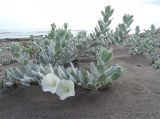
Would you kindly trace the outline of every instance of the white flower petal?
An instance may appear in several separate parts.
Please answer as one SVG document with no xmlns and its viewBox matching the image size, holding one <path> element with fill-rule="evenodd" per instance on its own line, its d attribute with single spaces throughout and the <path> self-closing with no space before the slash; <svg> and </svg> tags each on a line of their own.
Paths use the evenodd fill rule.
<svg viewBox="0 0 160 119">
<path fill-rule="evenodd" d="M 59 99 L 63 100 L 71 96 L 75 96 L 74 83 L 72 80 L 68 80 L 62 79 L 60 82 L 60 83 L 56 92 L 56 94 L 61 98 Z"/>
<path fill-rule="evenodd" d="M 41 82 L 42 88 L 42 89 L 44 92 L 48 91 L 54 94 L 55 93 L 60 82 L 60 80 L 58 76 L 57 77 L 54 73 L 50 73 L 48 74 L 43 78 Z"/>
</svg>

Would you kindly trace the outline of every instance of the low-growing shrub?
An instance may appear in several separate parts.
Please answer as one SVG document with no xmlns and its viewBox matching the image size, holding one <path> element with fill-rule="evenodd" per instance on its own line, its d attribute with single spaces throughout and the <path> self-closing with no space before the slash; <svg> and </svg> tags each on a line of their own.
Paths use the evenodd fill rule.
<svg viewBox="0 0 160 119">
<path fill-rule="evenodd" d="M 92 38 L 98 42 L 100 42 L 101 45 L 108 45 L 106 46 L 119 43 L 123 43 L 123 42 L 126 38 L 127 37 L 129 32 L 131 31 L 130 27 L 133 21 L 133 15 L 125 14 L 123 17 L 123 23 L 118 24 L 118 25 L 115 30 L 110 29 L 110 27 L 109 27 L 112 21 L 111 15 L 112 16 L 114 11 L 115 10 L 111 8 L 111 6 L 106 6 L 104 11 L 101 11 L 102 17 L 102 19 L 98 20 L 98 25 L 94 28 L 94 32 L 90 34 L 91 38 Z"/>
<path fill-rule="evenodd" d="M 67 26 L 67 24 L 64 24 L 64 28 L 60 28 L 56 29 L 55 24 L 52 24 L 52 29 L 50 33 L 44 38 L 34 38 L 34 37 L 24 45 L 20 45 L 19 43 L 15 43 L 10 45 L 10 49 L 17 60 L 18 61 L 26 65 L 29 61 L 33 59 L 37 61 L 38 64 L 46 64 L 51 63 L 52 65 L 59 64 L 66 64 L 74 60 L 79 56 L 77 55 L 83 55 L 84 53 L 85 52 L 90 50 L 90 45 L 86 42 L 88 42 L 86 37 L 79 36 L 73 37 L 73 36 Z"/>
<path fill-rule="evenodd" d="M 90 63 L 89 70 L 87 70 L 83 68 L 75 68 L 71 63 L 71 67 L 66 70 L 68 70 L 70 79 L 71 79 L 78 85 L 82 86 L 84 88 L 93 90 L 104 89 L 110 87 L 112 83 L 112 80 L 116 80 L 117 79 L 122 75 L 124 70 L 123 66 L 119 65 L 111 66 L 112 57 L 112 53 L 111 51 L 106 49 L 102 47 L 100 47 L 97 52 L 96 55 L 96 64 L 93 62 Z"/>
<path fill-rule="evenodd" d="M 151 62 L 153 67 L 156 69 L 160 68 L 159 65 L 159 63 L 160 55 L 158 51 L 155 51 L 160 48 L 160 47 L 159 43 L 160 45 L 159 39 L 156 35 L 157 30 L 154 25 L 151 25 L 150 29 L 145 31 L 144 33 L 140 33 L 140 29 L 138 25 L 135 29 L 135 34 L 134 34 L 129 37 L 128 38 L 124 43 L 124 45 L 130 46 L 129 47 L 129 52 L 130 54 L 139 55 L 144 55 L 148 57 Z"/>
<path fill-rule="evenodd" d="M 112 57 L 112 53 L 111 51 L 106 49 L 106 48 L 101 47 L 97 49 L 96 56 L 96 65 L 94 62 L 90 63 L 89 70 L 82 68 L 76 68 L 71 62 L 71 67 L 65 68 L 62 66 L 54 66 L 54 67 L 50 64 L 43 66 L 41 64 L 37 64 L 32 61 L 31 61 L 24 67 L 21 70 L 17 68 L 13 69 L 14 68 L 7 69 L 5 72 L 5 86 L 11 87 L 12 86 L 16 84 L 17 85 L 22 84 L 20 85 L 30 86 L 30 84 L 35 83 L 39 84 L 42 88 L 43 91 L 48 91 L 52 93 L 56 93 L 62 100 L 70 96 L 74 96 L 75 94 L 74 87 L 74 83 L 84 88 L 93 90 L 104 89 L 110 87 L 112 83 L 112 80 L 116 80 L 117 79 L 123 74 L 124 70 L 123 66 L 119 65 L 111 66 Z"/>
</svg>

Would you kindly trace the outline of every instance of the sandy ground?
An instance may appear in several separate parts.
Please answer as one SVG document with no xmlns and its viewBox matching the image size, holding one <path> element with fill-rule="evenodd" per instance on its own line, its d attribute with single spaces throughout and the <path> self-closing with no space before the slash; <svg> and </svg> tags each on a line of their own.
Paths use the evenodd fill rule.
<svg viewBox="0 0 160 119">
<path fill-rule="evenodd" d="M 126 69 L 127 67 L 125 74 L 118 80 L 113 82 L 113 86 L 110 89 L 101 91 L 91 91 L 85 90 L 79 87 L 76 88 L 76 96 L 68 98 L 64 101 L 59 100 L 58 96 L 47 93 L 42 92 L 40 87 L 38 86 L 25 87 L 13 88 L 6 90 L 0 90 L 0 119 L 160 119 L 160 73 L 152 68 L 149 62 L 145 56 L 137 56 L 129 55 L 126 47 L 122 46 L 113 46 L 113 53 L 114 55 L 113 64 L 117 63 L 122 64 Z"/>
</svg>

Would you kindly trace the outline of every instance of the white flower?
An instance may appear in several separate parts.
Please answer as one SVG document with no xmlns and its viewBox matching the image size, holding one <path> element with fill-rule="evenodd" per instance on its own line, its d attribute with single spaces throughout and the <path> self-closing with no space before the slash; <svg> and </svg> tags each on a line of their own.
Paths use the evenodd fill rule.
<svg viewBox="0 0 160 119">
<path fill-rule="evenodd" d="M 74 83 L 72 80 L 68 80 L 62 79 L 60 82 L 60 83 L 56 92 L 56 94 L 61 98 L 59 99 L 63 100 L 71 96 L 75 96 Z"/>
<path fill-rule="evenodd" d="M 44 92 L 48 91 L 54 94 L 55 93 L 60 82 L 60 80 L 58 76 L 53 73 L 50 73 L 48 74 L 42 79 L 41 84 L 42 85 L 42 89 Z"/>
</svg>

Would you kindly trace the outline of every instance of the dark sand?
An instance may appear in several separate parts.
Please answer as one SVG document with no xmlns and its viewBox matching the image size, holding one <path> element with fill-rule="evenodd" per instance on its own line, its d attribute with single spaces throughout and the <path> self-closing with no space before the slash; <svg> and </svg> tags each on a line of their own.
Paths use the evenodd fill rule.
<svg viewBox="0 0 160 119">
<path fill-rule="evenodd" d="M 123 46 L 114 46 L 113 49 L 114 56 L 113 63 L 117 63 L 122 64 L 126 69 L 127 67 L 125 74 L 118 80 L 113 82 L 113 86 L 110 89 L 101 91 L 89 91 L 82 89 L 78 87 L 76 89 L 76 96 L 68 98 L 64 101 L 59 100 L 58 96 L 48 93 L 44 93 L 39 86 L 13 88 L 6 90 L 0 90 L 0 119 L 160 119 L 160 73 L 152 68 L 149 62 L 145 56 L 137 56 L 129 55 L 126 48 Z"/>
</svg>

